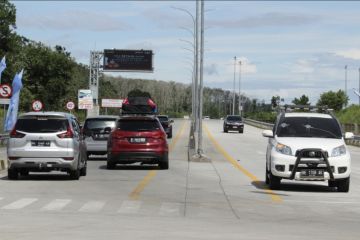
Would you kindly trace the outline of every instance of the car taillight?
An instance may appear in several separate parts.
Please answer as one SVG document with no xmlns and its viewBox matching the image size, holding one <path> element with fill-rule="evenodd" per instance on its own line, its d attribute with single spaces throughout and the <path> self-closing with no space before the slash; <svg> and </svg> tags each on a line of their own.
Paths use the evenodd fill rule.
<svg viewBox="0 0 360 240">
<path fill-rule="evenodd" d="M 9 137 L 12 138 L 22 138 L 26 135 L 25 134 L 18 132 L 15 128 L 10 132 Z"/>
<path fill-rule="evenodd" d="M 63 157 L 64 160 L 74 160 L 74 157 Z"/>
<path fill-rule="evenodd" d="M 70 127 L 68 127 L 66 132 L 62 133 L 57 135 L 57 137 L 62 138 L 73 138 L 74 134 Z"/>
<path fill-rule="evenodd" d="M 11 160 L 18 160 L 20 158 L 18 157 L 13 157 L 9 156 L 8 159 Z"/>
<path fill-rule="evenodd" d="M 122 104 L 129 104 L 129 102 L 128 98 L 125 98 Z"/>
</svg>

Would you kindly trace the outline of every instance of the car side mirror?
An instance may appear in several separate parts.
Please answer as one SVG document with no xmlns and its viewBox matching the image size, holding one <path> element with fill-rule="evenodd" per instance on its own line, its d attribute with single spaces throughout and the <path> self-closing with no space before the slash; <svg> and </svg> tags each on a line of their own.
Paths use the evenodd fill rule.
<svg viewBox="0 0 360 240">
<path fill-rule="evenodd" d="M 354 134 L 351 132 L 345 132 L 344 137 L 346 140 L 349 140 L 354 138 Z"/>
<path fill-rule="evenodd" d="M 274 136 L 273 131 L 271 130 L 264 130 L 262 133 L 262 134 L 264 137 L 273 138 Z"/>
<path fill-rule="evenodd" d="M 104 129 L 104 133 L 109 134 L 112 130 L 112 128 L 110 127 L 105 127 Z"/>
<path fill-rule="evenodd" d="M 173 121 L 171 118 L 170 123 L 174 123 L 174 119 Z"/>
</svg>

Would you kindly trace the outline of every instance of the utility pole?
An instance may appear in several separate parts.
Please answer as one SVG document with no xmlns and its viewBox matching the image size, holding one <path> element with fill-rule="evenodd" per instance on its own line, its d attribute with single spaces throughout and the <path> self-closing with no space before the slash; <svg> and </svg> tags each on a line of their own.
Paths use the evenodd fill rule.
<svg viewBox="0 0 360 240">
<path fill-rule="evenodd" d="M 235 84 L 236 78 L 235 80 L 236 76 L 236 55 L 234 58 L 234 73 L 233 88 L 233 102 L 232 111 L 232 115 L 236 114 L 235 113 Z"/>
<path fill-rule="evenodd" d="M 345 96 L 347 97 L 348 96 L 347 93 L 347 65 L 345 65 Z M 347 105 L 346 103 L 345 106 Z"/>
<path fill-rule="evenodd" d="M 359 89 L 358 89 L 360 93 L 360 67 L 359 69 Z M 360 95 L 359 97 L 359 106 L 360 104 Z"/>
<path fill-rule="evenodd" d="M 201 40 L 200 45 L 200 73 L 199 94 L 199 123 L 198 136 L 198 140 L 199 140 L 197 153 L 201 156 L 203 154 L 202 141 L 203 140 L 202 133 L 202 120 L 203 112 L 202 114 L 203 108 L 203 65 L 204 59 L 204 0 L 201 0 L 201 19 L 200 36 Z"/>
<path fill-rule="evenodd" d="M 242 116 L 242 104 L 241 89 L 241 66 L 242 62 L 240 60 L 239 62 L 239 115 Z"/>
</svg>

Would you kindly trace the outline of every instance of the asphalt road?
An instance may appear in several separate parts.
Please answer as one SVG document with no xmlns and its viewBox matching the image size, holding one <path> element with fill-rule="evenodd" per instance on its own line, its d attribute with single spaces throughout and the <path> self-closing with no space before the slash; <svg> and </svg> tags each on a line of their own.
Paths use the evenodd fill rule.
<svg viewBox="0 0 360 240">
<path fill-rule="evenodd" d="M 88 163 L 88 176 L 82 178 L 78 181 L 72 181 L 64 174 L 34 174 L 16 181 L 9 181 L 5 173 L 0 174 L 0 240 L 17 239 L 146 239 L 272 239 L 360 239 L 360 208 L 360 148 L 350 147 L 353 161 L 350 193 L 338 193 L 323 183 L 284 182 L 282 190 L 270 192 L 264 183 L 265 154 L 267 139 L 261 136 L 261 130 L 246 125 L 244 134 L 222 132 L 222 122 L 218 120 L 204 121 L 204 153 L 213 160 L 207 163 L 187 162 L 187 150 L 190 122 L 186 120 L 175 120 L 173 139 L 169 140 L 170 150 L 170 170 L 160 170 L 152 166 L 120 166 L 114 170 L 107 170 L 104 158 L 98 157 L 90 159 Z"/>
</svg>

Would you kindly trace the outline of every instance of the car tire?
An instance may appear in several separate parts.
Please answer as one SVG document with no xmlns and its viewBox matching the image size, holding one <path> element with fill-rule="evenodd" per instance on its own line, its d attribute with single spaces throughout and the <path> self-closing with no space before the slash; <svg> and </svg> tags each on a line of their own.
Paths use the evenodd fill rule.
<svg viewBox="0 0 360 240">
<path fill-rule="evenodd" d="M 239 133 L 243 133 L 243 130 L 239 130 Z"/>
<path fill-rule="evenodd" d="M 267 168 L 267 167 L 266 165 L 265 178 L 265 183 L 269 185 L 270 182 L 269 177 L 269 172 Z"/>
<path fill-rule="evenodd" d="M 169 163 L 168 156 L 167 154 L 160 160 L 159 165 L 160 169 L 167 170 L 165 169 L 169 169 Z"/>
<path fill-rule="evenodd" d="M 71 170 L 70 173 L 70 178 L 73 180 L 79 180 L 80 176 L 80 170 L 78 169 L 74 170 Z"/>
<path fill-rule="evenodd" d="M 13 180 L 17 180 L 18 178 L 18 170 L 14 169 L 8 169 L 8 179 Z"/>
<path fill-rule="evenodd" d="M 167 138 L 171 139 L 172 137 L 172 130 L 171 130 L 168 135 Z"/>
<path fill-rule="evenodd" d="M 107 161 L 107 169 L 111 170 L 116 168 L 114 167 L 117 166 L 113 163 L 109 161 Z"/>
<path fill-rule="evenodd" d="M 337 187 L 337 183 L 335 181 L 329 180 L 328 181 L 328 187 L 333 187 L 331 188 L 336 187 Z"/>
<path fill-rule="evenodd" d="M 20 176 L 25 176 L 23 177 L 29 176 L 29 171 L 27 170 L 20 170 L 19 172 Z"/>
<path fill-rule="evenodd" d="M 224 132 L 227 133 L 228 131 L 228 129 L 224 128 Z"/>
<path fill-rule="evenodd" d="M 337 181 L 337 188 L 338 192 L 347 192 L 349 191 L 350 181 L 350 177 L 343 179 Z"/>
<path fill-rule="evenodd" d="M 280 188 L 281 180 L 282 179 L 278 177 L 273 175 L 270 170 L 269 173 L 269 188 L 272 190 L 279 190 Z"/>
</svg>

